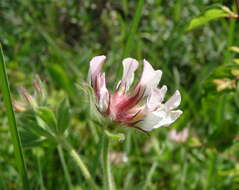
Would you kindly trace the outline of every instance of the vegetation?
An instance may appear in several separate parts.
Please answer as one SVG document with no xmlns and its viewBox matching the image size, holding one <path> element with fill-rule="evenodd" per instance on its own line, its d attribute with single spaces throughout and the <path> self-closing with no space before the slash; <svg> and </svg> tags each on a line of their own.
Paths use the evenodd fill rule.
<svg viewBox="0 0 239 190">
<path fill-rule="evenodd" d="M 26 0 L 1 0 L 0 5 L 0 40 L 3 51 L 0 70 L 0 190 L 26 189 L 43 190 L 64 190 L 105 189 L 144 190 L 151 189 L 202 190 L 239 189 L 239 84 L 239 36 L 238 1 L 210 0 L 197 1 L 193 0 L 170 1 L 152 0 L 117 1 L 113 0 L 38 0 L 34 1 Z M 168 88 L 167 98 L 178 88 L 183 98 L 180 108 L 185 113 L 170 127 L 153 130 L 148 135 L 137 129 L 118 125 L 106 125 L 95 110 L 91 89 L 86 85 L 90 59 L 97 55 L 107 55 L 105 67 L 108 88 L 112 90 L 120 79 L 122 74 L 122 58 L 131 57 L 141 61 L 146 58 L 155 68 L 164 71 L 160 86 L 166 84 Z M 181 131 L 188 128 L 189 137 L 182 141 L 176 141 L 169 135 L 172 130 Z M 136 72 L 136 78 L 140 77 L 140 72 Z M 109 167 L 108 158 L 112 162 Z M 110 152 L 107 158 L 108 148 Z"/>
</svg>

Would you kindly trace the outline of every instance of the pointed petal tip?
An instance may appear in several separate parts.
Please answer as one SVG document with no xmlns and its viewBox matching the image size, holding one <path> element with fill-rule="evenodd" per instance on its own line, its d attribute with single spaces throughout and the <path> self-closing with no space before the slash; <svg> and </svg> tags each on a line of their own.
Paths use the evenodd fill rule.
<svg viewBox="0 0 239 190">
<path fill-rule="evenodd" d="M 161 77 L 163 73 L 162 70 L 156 70 L 155 73 Z"/>
<path fill-rule="evenodd" d="M 176 94 L 180 96 L 181 96 L 180 91 L 178 90 L 176 90 L 175 93 Z"/>
<path fill-rule="evenodd" d="M 135 59 L 128 57 L 130 58 L 126 58 L 122 61 L 123 67 L 123 74 L 121 82 L 119 87 L 125 88 L 126 92 L 128 90 L 132 83 L 134 79 L 134 73 L 135 71 L 138 67 L 138 61 Z"/>
<path fill-rule="evenodd" d="M 183 111 L 181 110 L 176 110 L 178 114 L 178 117 L 183 114 Z"/>
<path fill-rule="evenodd" d="M 168 89 L 166 85 L 163 85 L 161 88 L 161 90 L 167 91 Z"/>
<path fill-rule="evenodd" d="M 91 59 L 90 63 L 101 62 L 105 60 L 106 58 L 106 56 L 104 55 L 99 55 L 101 56 L 96 56 Z"/>
<path fill-rule="evenodd" d="M 88 80 L 89 84 L 93 85 L 92 84 L 92 80 L 94 84 L 95 82 L 97 77 L 101 72 L 101 70 L 106 58 L 106 56 L 102 55 L 98 56 L 96 56 L 91 59 L 90 62 L 89 70 L 88 75 Z M 92 87 L 95 88 L 95 86 Z"/>
<path fill-rule="evenodd" d="M 181 102 L 181 94 L 179 90 L 176 90 L 175 92 L 175 96 L 177 96 L 179 100 L 179 105 Z"/>
<path fill-rule="evenodd" d="M 124 67 L 126 67 L 126 65 L 133 65 L 134 69 L 132 70 L 136 70 L 138 66 L 139 63 L 138 62 L 136 59 L 129 57 L 124 59 L 123 58 L 122 64 L 123 62 Z"/>
<path fill-rule="evenodd" d="M 136 61 L 137 63 L 137 60 L 133 58 L 129 57 L 127 57 L 123 59 L 123 63 L 125 61 Z"/>
<path fill-rule="evenodd" d="M 145 59 L 143 59 L 143 61 L 144 67 L 148 67 L 152 70 L 154 70 L 151 64 Z"/>
</svg>

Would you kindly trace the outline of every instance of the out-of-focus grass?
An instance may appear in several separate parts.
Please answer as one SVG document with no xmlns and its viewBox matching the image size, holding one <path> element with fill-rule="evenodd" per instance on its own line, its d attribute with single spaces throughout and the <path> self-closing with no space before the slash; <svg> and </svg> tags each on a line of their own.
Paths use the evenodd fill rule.
<svg viewBox="0 0 239 190">
<path fill-rule="evenodd" d="M 190 138 L 186 143 L 178 144 L 171 141 L 168 137 L 169 128 L 163 128 L 151 132 L 149 137 L 139 131 L 122 127 L 116 130 L 129 134 L 125 142 L 114 142 L 112 149 L 115 151 L 126 152 L 128 156 L 128 162 L 111 166 L 117 189 L 206 189 L 238 189 L 239 184 L 238 159 L 238 130 L 239 122 L 238 113 L 239 109 L 238 92 L 238 87 L 221 91 L 217 91 L 213 80 L 225 78 L 237 81 L 237 76 L 232 75 L 232 70 L 238 70 L 237 66 L 233 64 L 233 59 L 238 56 L 230 50 L 229 46 L 238 46 L 238 21 L 228 19 L 219 19 L 189 32 L 185 33 L 186 23 L 215 3 L 232 7 L 232 2 L 227 1 L 205 0 L 200 1 L 188 0 L 177 1 L 145 0 L 140 21 L 137 30 L 133 30 L 133 46 L 129 56 L 142 60 L 145 57 L 155 68 L 163 70 L 163 76 L 160 85 L 165 84 L 169 87 L 168 97 L 178 88 L 183 96 L 181 108 L 184 112 L 182 116 L 171 128 L 181 129 L 186 127 L 190 128 Z M 109 88 L 115 87 L 120 75 L 118 68 L 121 63 L 136 10 L 137 1 L 115 1 L 111 0 L 105 1 L 50 1 L 46 0 L 30 1 L 12 1 L 2 0 L 0 4 L 0 39 L 6 51 L 6 61 L 15 100 L 20 98 L 16 87 L 23 86 L 32 91 L 32 81 L 36 74 L 46 81 L 49 96 L 48 100 L 53 107 L 58 105 L 58 100 L 65 95 L 69 96 L 73 115 L 68 138 L 81 155 L 99 185 L 103 187 L 99 157 L 101 144 L 100 126 L 92 119 L 87 101 L 87 97 L 76 88 L 76 83 L 86 81 L 89 61 L 94 55 L 107 54 L 106 75 Z M 25 148 L 26 158 L 33 189 L 67 189 L 68 185 L 61 166 L 61 161 L 57 154 L 57 149 L 49 143 L 43 143 L 40 148 Z M 0 111 L 0 189 L 19 189 L 19 179 L 17 173 L 5 113 Z M 74 189 L 89 189 L 82 175 L 68 155 L 63 153 L 71 178 Z M 0 110 L 5 110 L 0 100 Z"/>
</svg>

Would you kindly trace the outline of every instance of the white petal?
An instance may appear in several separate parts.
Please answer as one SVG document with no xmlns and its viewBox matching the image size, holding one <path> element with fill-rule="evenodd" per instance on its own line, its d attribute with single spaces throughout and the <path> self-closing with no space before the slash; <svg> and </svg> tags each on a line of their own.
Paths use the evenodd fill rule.
<svg viewBox="0 0 239 190">
<path fill-rule="evenodd" d="M 123 76 L 121 81 L 121 85 L 125 85 L 126 89 L 126 91 L 128 90 L 134 79 L 134 73 L 138 66 L 138 61 L 132 58 L 127 58 L 123 60 Z"/>
<path fill-rule="evenodd" d="M 159 111 L 149 112 L 142 121 L 138 123 L 138 126 L 142 129 L 146 131 L 150 131 L 150 130 L 164 126 L 167 126 L 173 123 L 182 113 L 182 111 L 180 110 L 173 111 L 167 112 L 165 110 L 161 110 Z"/>
<path fill-rule="evenodd" d="M 105 78 L 105 73 L 103 73 L 99 79 L 99 96 L 98 105 L 99 109 L 101 112 L 105 112 L 107 110 L 109 102 L 109 93 L 106 87 Z"/>
<path fill-rule="evenodd" d="M 166 112 L 150 112 L 142 119 L 144 120 L 138 123 L 138 127 L 140 127 L 142 129 L 146 131 L 150 131 L 150 130 L 154 129 L 155 126 L 162 120 L 166 117 Z"/>
<path fill-rule="evenodd" d="M 173 96 L 171 96 L 169 100 L 165 103 L 165 107 L 169 110 L 171 110 L 179 106 L 179 105 L 181 101 L 181 96 L 179 91 L 177 89 Z"/>
<path fill-rule="evenodd" d="M 149 96 L 147 100 L 147 107 L 150 109 L 148 110 L 153 110 L 159 106 L 163 100 L 165 96 L 167 90 L 167 86 L 164 85 L 161 89 L 155 88 L 151 89 L 150 95 Z"/>
<path fill-rule="evenodd" d="M 140 80 L 139 85 L 144 86 L 146 89 L 146 94 L 148 94 L 149 93 L 151 88 L 156 88 L 160 80 L 162 75 L 162 71 L 160 70 L 154 70 L 150 63 L 148 61 L 144 60 L 144 67 L 142 75 Z"/>
<path fill-rule="evenodd" d="M 155 124 L 154 128 L 158 128 L 163 126 L 167 126 L 171 124 L 179 118 L 179 117 L 183 112 L 180 110 L 174 110 L 176 111 L 171 111 L 167 113 L 167 116 L 156 125 Z"/>
<path fill-rule="evenodd" d="M 103 56 L 96 56 L 91 59 L 90 63 L 90 67 L 89 71 L 88 78 L 89 83 L 91 83 L 91 79 L 95 79 L 98 74 L 100 73 L 104 62 L 105 62 L 106 56 L 102 55 Z"/>
<path fill-rule="evenodd" d="M 164 98 L 167 91 L 167 86 L 165 85 L 163 85 L 160 90 L 161 94 L 162 102 Z"/>
</svg>

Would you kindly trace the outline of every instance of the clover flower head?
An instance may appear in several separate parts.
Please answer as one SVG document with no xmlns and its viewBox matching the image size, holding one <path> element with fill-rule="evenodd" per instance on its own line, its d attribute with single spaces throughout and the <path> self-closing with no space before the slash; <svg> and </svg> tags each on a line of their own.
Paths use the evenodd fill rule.
<svg viewBox="0 0 239 190">
<path fill-rule="evenodd" d="M 177 143 L 186 142 L 189 136 L 189 132 L 188 128 L 187 128 L 183 129 L 184 130 L 178 132 L 174 129 L 169 132 L 169 138 L 173 141 Z"/>
<path fill-rule="evenodd" d="M 117 123 L 131 127 L 135 127 L 144 131 L 148 131 L 163 126 L 167 126 L 174 122 L 183 112 L 180 110 L 173 110 L 178 107 L 181 101 L 181 96 L 178 89 L 170 99 L 164 103 L 163 101 L 167 90 L 167 86 L 163 86 L 160 88 L 156 88 L 161 78 L 162 74 L 162 70 L 154 70 L 150 63 L 145 60 L 143 62 L 144 68 L 140 79 L 134 89 L 130 90 L 130 87 L 134 79 L 134 73 L 139 65 L 138 61 L 132 58 L 127 58 L 123 60 L 123 75 L 121 80 L 119 81 L 114 93 L 109 92 L 106 86 L 105 73 L 101 72 L 106 59 L 105 55 L 93 57 L 90 63 L 90 67 L 88 76 L 88 80 L 94 91 L 98 111 L 104 116 Z"/>
</svg>

